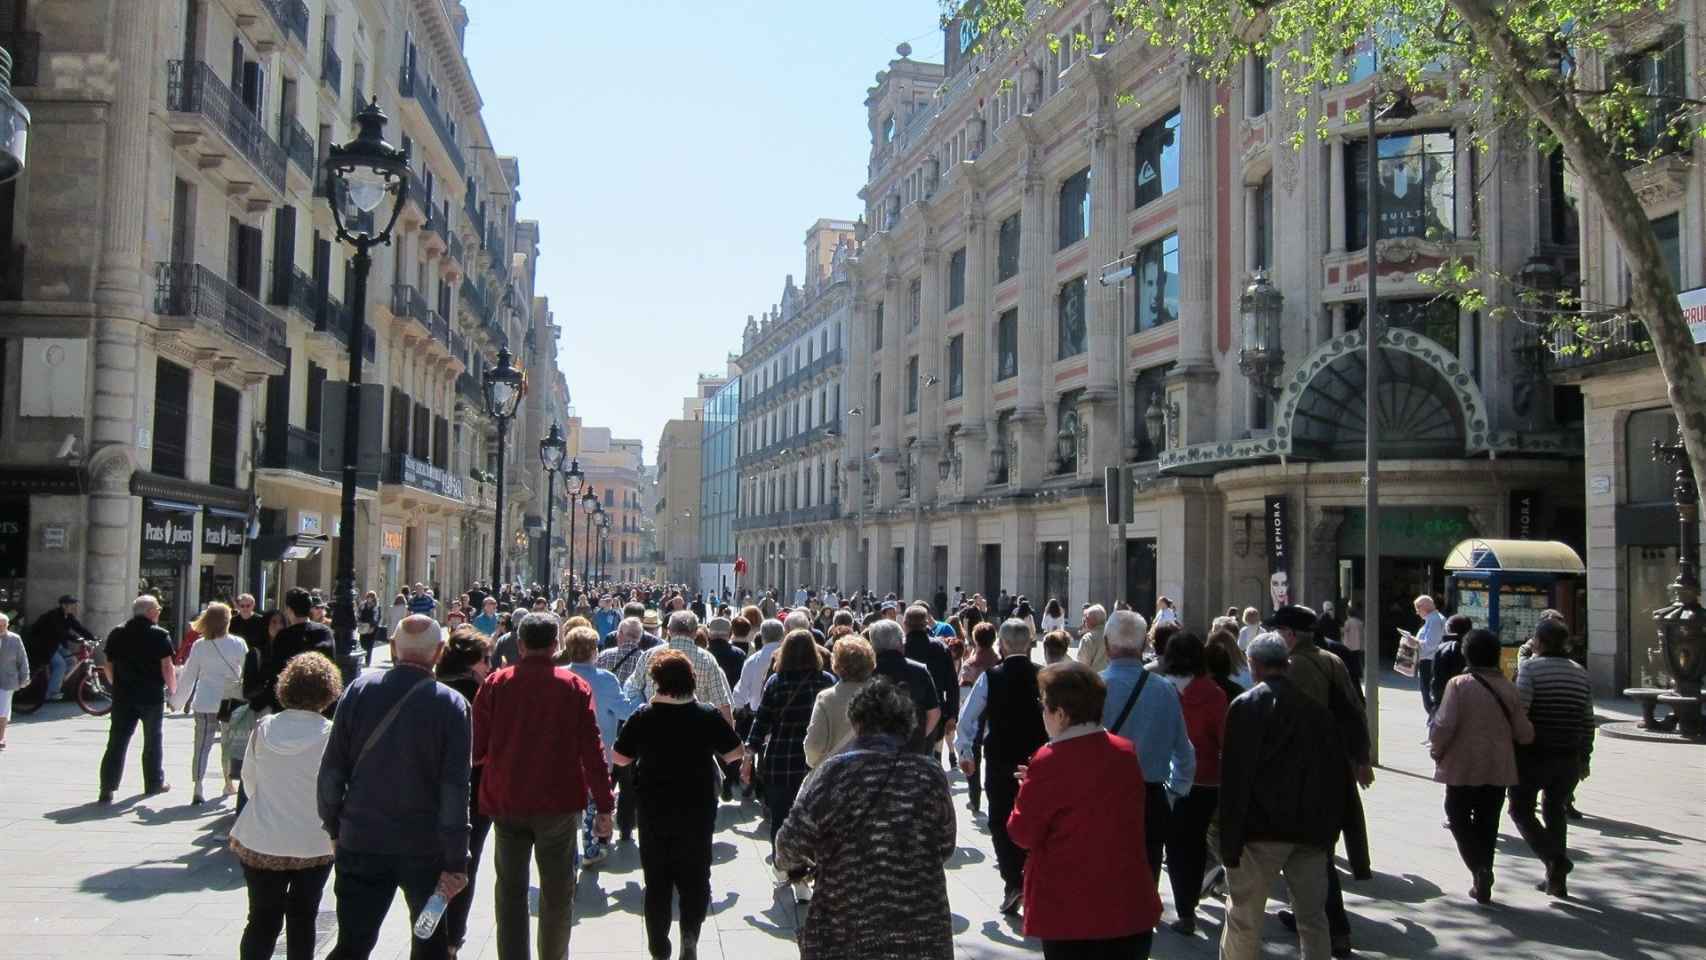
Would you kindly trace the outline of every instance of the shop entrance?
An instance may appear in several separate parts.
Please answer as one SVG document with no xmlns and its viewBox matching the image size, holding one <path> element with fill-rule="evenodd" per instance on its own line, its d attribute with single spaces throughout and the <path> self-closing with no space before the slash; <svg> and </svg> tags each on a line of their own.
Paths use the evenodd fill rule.
<svg viewBox="0 0 1706 960">
<path fill-rule="evenodd" d="M 983 544 L 982 549 L 982 563 L 983 583 L 981 592 L 993 609 L 1001 590 L 1002 562 L 1000 544 Z"/>
<path fill-rule="evenodd" d="M 1381 557 L 1378 584 L 1380 626 L 1379 651 L 1388 660 L 1396 654 L 1399 628 L 1414 631 L 1418 624 L 1412 601 L 1421 594 L 1431 595 L 1445 609 L 1447 575 L 1442 562 L 1456 544 L 1476 534 L 1465 509 L 1458 507 L 1393 507 L 1380 510 Z M 1349 509 L 1339 532 L 1336 597 L 1308 597 L 1305 601 L 1315 605 L 1326 599 L 1335 599 L 1335 609 L 1343 611 L 1348 600 L 1366 609 L 1366 582 L 1363 555 L 1365 529 L 1363 509 Z"/>
<path fill-rule="evenodd" d="M 1033 606 L 1039 610 L 1050 599 L 1059 599 L 1064 610 L 1072 610 L 1068 595 L 1070 579 L 1070 560 L 1069 543 L 1064 541 L 1051 541 L 1042 544 L 1043 589 L 1041 596 L 1034 599 Z"/>
<path fill-rule="evenodd" d="M 21 633 L 26 611 L 27 564 L 30 535 L 29 500 L 25 498 L 0 501 L 0 611 L 8 615 L 12 622 L 12 629 Z"/>
<path fill-rule="evenodd" d="M 1156 573 L 1157 539 L 1153 538 L 1138 538 L 1125 541 L 1126 561 L 1126 579 L 1122 599 L 1128 602 L 1133 610 L 1146 612 L 1155 610 L 1157 598 Z"/>
</svg>

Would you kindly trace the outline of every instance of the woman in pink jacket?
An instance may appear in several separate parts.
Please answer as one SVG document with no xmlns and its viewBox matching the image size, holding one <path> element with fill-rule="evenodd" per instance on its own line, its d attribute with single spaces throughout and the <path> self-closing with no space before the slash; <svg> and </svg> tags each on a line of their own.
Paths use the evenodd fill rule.
<svg viewBox="0 0 1706 960">
<path fill-rule="evenodd" d="M 1532 742 L 1535 732 L 1522 706 L 1516 687 L 1499 671 L 1500 647 L 1497 636 L 1487 629 L 1473 629 L 1462 640 L 1469 671 L 1449 680 L 1430 733 L 1430 752 L 1436 763 L 1435 781 L 1446 784 L 1444 807 L 1461 857 L 1473 876 L 1469 896 L 1480 903 L 1490 902 L 1493 883 L 1493 859 L 1506 788 L 1518 783 L 1515 745 Z"/>
</svg>

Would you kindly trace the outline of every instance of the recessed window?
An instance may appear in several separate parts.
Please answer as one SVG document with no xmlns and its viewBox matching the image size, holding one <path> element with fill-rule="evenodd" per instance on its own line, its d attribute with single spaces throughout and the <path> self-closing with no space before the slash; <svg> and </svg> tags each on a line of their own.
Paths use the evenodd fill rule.
<svg viewBox="0 0 1706 960">
<path fill-rule="evenodd" d="M 1245 85 L 1247 115 L 1253 118 L 1266 115 L 1272 103 L 1272 75 L 1267 58 L 1260 54 L 1253 54 L 1247 59 L 1246 87 Z"/>
<path fill-rule="evenodd" d="M 1087 167 L 1063 181 L 1059 193 L 1059 226 L 1058 249 L 1063 249 L 1086 238 L 1090 225 L 1090 184 L 1091 170 Z"/>
<path fill-rule="evenodd" d="M 947 394 L 950 399 L 959 397 L 963 394 L 964 380 L 964 335 L 956 335 L 948 340 L 947 353 Z"/>
<path fill-rule="evenodd" d="M 1178 188 L 1180 180 L 1179 158 L 1180 154 L 1179 134 L 1181 118 L 1177 110 L 1141 130 L 1135 149 L 1135 206 L 1140 207 Z"/>
<path fill-rule="evenodd" d="M 918 412 L 919 394 L 919 362 L 917 356 L 913 356 L 908 359 L 906 366 L 907 387 L 906 392 L 906 413 L 911 414 Z"/>
<path fill-rule="evenodd" d="M 1065 359 L 1085 353 L 1087 349 L 1087 328 L 1085 316 L 1085 277 L 1080 276 L 1062 285 L 1059 289 L 1057 300 L 1058 346 L 1057 359 Z"/>
<path fill-rule="evenodd" d="M 1139 332 L 1168 324 L 1179 318 L 1179 247 L 1177 234 L 1170 234 L 1165 237 L 1146 245 L 1138 251 L 1136 258 L 1136 295 L 1135 330 Z"/>
<path fill-rule="evenodd" d="M 1658 43 L 1631 54 L 1617 58 L 1609 69 L 1608 88 L 1620 80 L 1649 96 L 1639 102 L 1646 116 L 1629 122 L 1629 129 L 1616 139 L 1624 160 L 1638 163 L 1654 154 L 1674 152 L 1688 140 L 1680 121 L 1684 113 L 1687 84 L 1687 70 L 1683 31 L 1679 28 L 1667 32 Z"/>
<path fill-rule="evenodd" d="M 967 249 L 962 247 L 950 254 L 948 266 L 948 310 L 952 310 L 964 304 L 966 295 L 966 275 Z"/>
<path fill-rule="evenodd" d="M 1653 220 L 1651 224 L 1670 278 L 1674 288 L 1680 291 L 1682 287 L 1682 274 L 1679 220 L 1679 214 L 1675 213 Z"/>
<path fill-rule="evenodd" d="M 908 330 L 915 330 L 920 324 L 922 303 L 921 278 L 914 278 L 910 283 L 908 293 Z"/>
<path fill-rule="evenodd" d="M 1017 333 L 1018 311 L 1016 307 L 1002 313 L 997 320 L 996 328 L 996 381 L 1002 381 L 1016 376 L 1018 372 L 1018 337 Z"/>
<path fill-rule="evenodd" d="M 1455 138 L 1451 131 L 1431 131 L 1385 135 L 1379 138 L 1378 170 L 1379 238 L 1445 239 L 1455 236 Z M 1347 249 L 1356 250 L 1366 247 L 1367 192 L 1366 141 L 1351 141 L 1345 146 Z"/>
<path fill-rule="evenodd" d="M 997 283 L 1010 279 L 1018 273 L 1020 258 L 1020 240 L 1021 218 L 1018 212 L 1001 221 L 998 228 Z"/>
<path fill-rule="evenodd" d="M 876 303 L 872 331 L 872 350 L 881 349 L 883 345 L 884 304 L 880 301 Z"/>
<path fill-rule="evenodd" d="M 1254 207 L 1252 213 L 1253 221 L 1250 227 L 1252 234 L 1252 249 L 1254 261 L 1251 266 L 1256 269 L 1271 269 L 1274 265 L 1274 248 L 1273 209 L 1274 203 L 1273 178 L 1270 172 L 1255 189 Z"/>
</svg>

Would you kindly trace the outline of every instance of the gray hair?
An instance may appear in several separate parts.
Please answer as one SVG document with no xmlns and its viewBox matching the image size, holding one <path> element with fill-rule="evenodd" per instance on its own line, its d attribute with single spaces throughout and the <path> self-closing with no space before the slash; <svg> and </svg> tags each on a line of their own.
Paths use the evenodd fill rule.
<svg viewBox="0 0 1706 960">
<path fill-rule="evenodd" d="M 761 646 L 773 643 L 781 643 L 787 632 L 782 622 L 771 618 L 762 621 L 759 628 L 760 644 Z"/>
<path fill-rule="evenodd" d="M 874 651 L 901 651 L 904 647 L 904 636 L 899 624 L 893 621 L 880 619 L 867 628 L 866 636 Z"/>
<path fill-rule="evenodd" d="M 699 620 L 693 612 L 686 610 L 679 610 L 670 614 L 667 627 L 669 634 L 690 637 L 698 630 Z"/>
<path fill-rule="evenodd" d="M 783 624 L 785 634 L 797 630 L 810 630 L 812 622 L 810 615 L 803 610 L 797 609 L 789 613 Z"/>
<path fill-rule="evenodd" d="M 443 641 L 441 626 L 431 617 L 421 613 L 403 618 L 390 640 L 394 654 L 410 660 L 430 661 Z"/>
<path fill-rule="evenodd" d="M 1290 651 L 1288 643 L 1282 635 L 1276 632 L 1270 631 L 1259 634 L 1251 640 L 1246 650 L 1246 656 L 1250 662 L 1270 667 L 1289 665 Z"/>
<path fill-rule="evenodd" d="M 910 736 L 917 719 L 915 706 L 907 691 L 891 681 L 879 678 L 868 684 L 852 698 L 847 707 L 849 721 L 860 735 L 881 734 L 903 738 Z"/>
<path fill-rule="evenodd" d="M 1029 652 L 1034 642 L 1034 633 L 1031 621 L 1020 618 L 1011 618 L 1002 622 L 998 628 L 997 641 L 1002 653 L 1006 656 L 1022 655 Z"/>
<path fill-rule="evenodd" d="M 132 616 L 145 616 L 154 611 L 161 610 L 161 605 L 158 599 L 151 595 L 144 594 L 137 597 L 132 604 Z"/>
<path fill-rule="evenodd" d="M 638 617 L 627 617 L 619 622 L 616 633 L 619 639 L 637 639 L 643 632 L 643 623 Z"/>
<path fill-rule="evenodd" d="M 1141 656 L 1145 646 L 1148 624 L 1144 617 L 1134 611 L 1116 610 L 1109 617 L 1104 634 L 1108 656 Z"/>
<path fill-rule="evenodd" d="M 1107 623 L 1108 613 L 1105 607 L 1099 604 L 1093 604 L 1083 610 L 1082 619 L 1086 625 L 1103 625 Z"/>
</svg>

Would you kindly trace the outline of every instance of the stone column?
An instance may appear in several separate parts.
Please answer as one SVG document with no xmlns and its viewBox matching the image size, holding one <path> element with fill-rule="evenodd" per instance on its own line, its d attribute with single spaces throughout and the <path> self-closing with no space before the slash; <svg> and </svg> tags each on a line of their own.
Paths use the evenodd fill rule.
<svg viewBox="0 0 1706 960">
<path fill-rule="evenodd" d="M 1121 310 L 1121 293 L 1130 288 L 1125 284 L 1103 286 L 1099 281 L 1101 268 L 1118 258 L 1125 219 L 1120 216 L 1120 139 L 1112 121 L 1111 103 L 1107 111 L 1099 110 L 1092 117 L 1087 137 L 1092 161 L 1091 188 L 1091 230 L 1086 294 L 1089 341 L 1089 375 L 1080 414 L 1090 418 L 1088 461 L 1093 475 L 1124 461 L 1124 440 L 1118 436 L 1120 384 L 1125 368 Z"/>
<path fill-rule="evenodd" d="M 1018 470 L 1017 489 L 1032 490 L 1041 482 L 1052 447 L 1044 445 L 1045 410 L 1045 382 L 1051 379 L 1052 355 L 1046 351 L 1050 294 L 1045 288 L 1045 250 L 1048 234 L 1045 213 L 1045 185 L 1040 147 L 1032 146 L 1024 167 L 1021 230 L 1020 276 L 1021 288 L 1018 324 L 1019 356 L 1019 398 L 1012 420 L 1019 437 L 1019 462 L 1009 468 Z"/>
<path fill-rule="evenodd" d="M 882 396 L 872 399 L 881 406 L 882 418 L 879 443 L 880 453 L 878 502 L 880 508 L 891 509 L 899 500 L 897 473 L 900 466 L 900 433 L 904 395 L 902 355 L 904 351 L 905 319 L 900 276 L 893 271 L 892 259 L 885 271 L 883 285 L 883 341 L 881 353 Z"/>
<path fill-rule="evenodd" d="M 1213 281 L 1215 273 L 1213 211 L 1215 185 L 1212 176 L 1188 176 L 1181 179 L 1178 218 L 1180 257 L 1180 327 L 1179 366 L 1186 368 L 1212 365 L 1214 336 Z M 1183 84 L 1181 103 L 1181 163 L 1194 170 L 1213 170 L 1214 153 L 1211 132 L 1214 121 L 1212 91 L 1208 82 L 1187 71 Z"/>
<path fill-rule="evenodd" d="M 1346 145 L 1343 136 L 1333 136 L 1328 144 L 1330 153 L 1328 194 L 1329 200 L 1329 253 L 1344 253 L 1347 241 L 1344 198 L 1347 187 L 1345 160 Z M 1274 149 L 1280 149 L 1282 145 L 1275 145 Z"/>
<path fill-rule="evenodd" d="M 919 504 L 933 504 L 938 497 L 939 471 L 937 465 L 942 449 L 942 410 L 947 394 L 947 378 L 945 340 L 943 336 L 941 262 L 933 231 L 927 231 L 918 257 L 921 267 L 921 323 L 917 340 L 919 357 L 920 376 L 935 381 L 930 387 L 919 384 L 919 438 L 916 446 L 917 470 L 913 480 Z"/>
<path fill-rule="evenodd" d="M 988 239 L 987 223 L 981 191 L 970 184 L 965 211 L 966 272 L 962 330 L 963 340 L 964 387 L 958 443 L 962 460 L 962 496 L 969 498 L 979 493 L 987 483 L 988 438 L 990 399 L 992 319 L 988 311 L 989 276 L 987 251 Z"/>
</svg>

